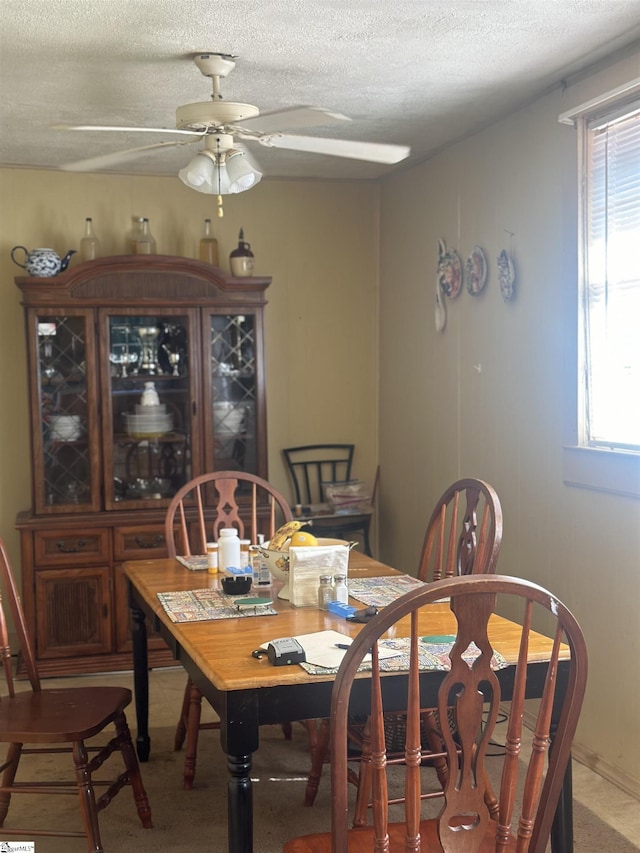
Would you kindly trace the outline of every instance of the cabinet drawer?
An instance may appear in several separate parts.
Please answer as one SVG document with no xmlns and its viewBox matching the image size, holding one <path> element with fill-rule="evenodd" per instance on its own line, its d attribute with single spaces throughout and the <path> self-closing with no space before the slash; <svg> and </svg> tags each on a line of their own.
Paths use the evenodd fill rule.
<svg viewBox="0 0 640 853">
<path fill-rule="evenodd" d="M 108 528 L 82 528 L 78 530 L 64 530 L 38 531 L 34 533 L 34 561 L 36 566 L 60 566 L 98 564 L 110 563 L 110 532 Z"/>
<path fill-rule="evenodd" d="M 166 556 L 166 542 L 164 532 L 164 525 L 147 525 L 135 527 L 115 527 L 114 532 L 114 548 L 116 560 L 132 560 Z"/>
</svg>

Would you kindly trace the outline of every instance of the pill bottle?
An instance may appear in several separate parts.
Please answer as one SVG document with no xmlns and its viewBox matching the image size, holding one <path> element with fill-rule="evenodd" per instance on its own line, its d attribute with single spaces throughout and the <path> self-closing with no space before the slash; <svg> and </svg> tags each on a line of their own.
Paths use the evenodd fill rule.
<svg viewBox="0 0 640 853">
<path fill-rule="evenodd" d="M 244 573 L 251 573 L 251 556 L 250 551 L 251 541 L 248 539 L 240 539 L 240 567 Z"/>
<path fill-rule="evenodd" d="M 223 528 L 219 531 L 218 544 L 219 548 L 218 555 L 218 565 L 220 570 L 225 571 L 232 567 L 239 570 L 241 563 L 240 542 L 236 528 Z"/>
<path fill-rule="evenodd" d="M 206 548 L 207 552 L 207 568 L 209 574 L 218 574 L 218 555 L 219 547 L 217 542 L 207 542 Z"/>
</svg>

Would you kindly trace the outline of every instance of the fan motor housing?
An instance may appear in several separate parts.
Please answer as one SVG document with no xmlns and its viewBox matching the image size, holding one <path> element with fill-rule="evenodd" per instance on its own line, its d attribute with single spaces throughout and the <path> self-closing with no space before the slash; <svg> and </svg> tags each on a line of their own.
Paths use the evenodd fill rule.
<svg viewBox="0 0 640 853">
<path fill-rule="evenodd" d="M 188 129 L 215 128 L 247 119 L 259 116 L 260 112 L 258 108 L 252 105 L 241 103 L 226 102 L 222 101 L 216 102 L 207 101 L 189 104 L 178 107 L 176 111 L 176 129 Z"/>
</svg>

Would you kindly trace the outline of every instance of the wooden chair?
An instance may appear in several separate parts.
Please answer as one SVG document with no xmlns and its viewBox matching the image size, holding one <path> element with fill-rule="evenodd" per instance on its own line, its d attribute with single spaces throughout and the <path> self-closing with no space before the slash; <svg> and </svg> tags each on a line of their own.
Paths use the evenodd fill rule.
<svg viewBox="0 0 640 853">
<path fill-rule="evenodd" d="M 449 486 L 437 501 L 428 524 L 416 576 L 426 582 L 462 575 L 494 573 L 502 538 L 502 509 L 497 493 L 488 483 L 474 478 L 460 479 Z"/>
<path fill-rule="evenodd" d="M 284 845 L 284 853 L 369 853 L 373 850 L 458 853 L 512 851 L 545 852 L 585 691 L 587 672 L 587 650 L 583 634 L 573 615 L 552 593 L 528 581 L 496 575 L 473 575 L 442 580 L 403 595 L 365 625 L 346 653 L 333 686 L 331 712 L 331 831 L 292 839 Z M 421 706 L 418 655 L 418 610 L 445 597 L 457 621 L 457 636 L 450 654 L 451 667 L 437 691 L 443 753 L 451 770 L 444 791 L 423 791 L 421 772 L 422 749 L 420 737 Z M 373 748 L 373 825 L 349 829 L 347 745 L 350 724 L 349 701 L 359 665 L 370 649 L 372 653 L 371 694 L 371 732 Z M 410 667 L 407 679 L 405 757 L 403 764 L 387 763 L 385 740 L 385 693 L 378 663 L 378 640 L 395 625 L 395 636 L 410 636 Z M 491 615 L 507 606 L 522 614 L 521 640 L 515 672 L 501 679 L 491 665 L 494 650 L 487 635 Z M 523 743 L 524 702 L 529 680 L 538 682 L 542 674 L 528 670 L 529 647 L 535 648 L 532 626 L 540 616 L 553 641 L 549 664 L 545 666 L 543 697 L 532 709 L 533 735 L 530 748 Z M 506 745 L 502 755 L 487 757 L 487 747 L 493 738 L 499 713 L 507 715 Z M 394 815 L 388 792 L 398 785 L 403 792 L 404 814 Z M 500 783 L 494 791 L 487 774 L 488 761 L 495 762 Z M 546 773 L 544 764 L 550 741 L 552 709 L 558 718 Z M 559 663 L 569 646 L 568 677 L 559 674 Z M 472 642 L 480 652 L 472 665 L 464 659 Z M 524 780 L 522 794 L 517 794 L 518 782 Z M 440 805 L 439 811 L 431 817 L 429 810 Z M 514 685 L 502 692 L 501 683 Z M 566 684 L 563 697 L 558 689 Z"/>
<path fill-rule="evenodd" d="M 263 533 L 268 540 L 280 525 L 293 518 L 286 498 L 266 481 L 258 476 L 237 471 L 222 471 L 198 476 L 183 486 L 173 497 L 165 517 L 165 536 L 169 557 L 205 554 L 207 541 L 216 541 L 220 528 L 235 526 L 241 538 L 250 538 L 252 544 L 258 543 L 258 534 Z M 186 737 L 186 750 L 183 776 L 185 789 L 191 790 L 195 776 L 198 736 L 201 729 L 219 728 L 219 722 L 201 723 L 202 694 L 189 677 L 186 684 L 182 708 L 175 736 L 174 749 L 181 750 Z M 282 725 L 286 737 L 291 738 L 291 724 Z M 249 525 L 243 519 L 249 519 Z"/>
<path fill-rule="evenodd" d="M 377 472 L 371 496 L 370 508 L 366 512 L 337 514 L 331 512 L 325 499 L 324 484 L 332 482 L 345 482 L 352 479 L 352 467 L 355 444 L 318 444 L 286 448 L 282 450 L 293 484 L 296 504 L 309 508 L 305 515 L 312 523 L 312 530 L 315 536 L 352 540 L 354 534 L 362 535 L 364 552 L 371 557 L 370 536 L 370 527 L 378 479 Z M 321 512 L 313 510 L 321 506 L 326 508 Z"/>
<path fill-rule="evenodd" d="M 445 490 L 436 503 L 428 523 L 418 566 L 417 577 L 426 582 L 462 575 L 494 573 L 502 539 L 502 509 L 497 493 L 487 482 L 473 478 L 466 478 L 455 482 Z M 350 732 L 350 741 L 361 748 L 362 758 L 357 771 L 353 771 L 352 779 L 358 788 L 355 816 L 356 824 L 364 823 L 370 790 L 368 736 L 365 722 L 353 723 Z M 329 720 L 316 722 L 316 734 L 311 746 L 311 768 L 305 796 L 305 805 L 312 805 L 316 796 L 324 764 L 329 758 Z M 387 719 L 387 730 L 390 740 L 394 740 L 394 730 L 404 725 L 403 715 L 396 715 L 395 724 L 391 719 Z M 429 739 L 432 722 L 430 713 L 426 710 L 422 723 L 424 736 Z M 446 765 L 442 759 L 436 759 L 435 766 L 443 784 L 446 776 Z"/>
<path fill-rule="evenodd" d="M 151 813 L 124 710 L 131 701 L 131 691 L 127 688 L 96 686 L 42 689 L 19 596 L 4 544 L 0 539 L 0 577 L 4 593 L 0 610 L 0 641 L 5 681 L 7 690 L 0 703 L 0 740 L 8 745 L 0 786 L 0 837 L 19 835 L 26 836 L 86 837 L 88 853 L 103 853 L 97 816 L 123 787 L 131 785 L 136 809 L 144 828 L 152 828 Z M 83 830 L 49 830 L 39 825 L 37 807 L 27 814 L 26 826 L 15 828 L 4 825 L 13 794 L 58 795 L 62 793 L 78 795 Z M 65 781 L 28 781 L 16 779 L 23 755 L 65 753 L 73 755 L 69 765 L 75 772 Z M 21 654 L 31 688 L 17 692 L 14 683 L 6 617 L 4 609 L 5 600 L 9 605 Z M 92 774 L 114 753 L 120 753 L 125 767 L 113 781 L 97 781 Z M 85 745 L 87 741 L 113 725 L 116 733 L 105 746 Z M 106 785 L 106 791 L 96 800 L 95 788 Z"/>
</svg>

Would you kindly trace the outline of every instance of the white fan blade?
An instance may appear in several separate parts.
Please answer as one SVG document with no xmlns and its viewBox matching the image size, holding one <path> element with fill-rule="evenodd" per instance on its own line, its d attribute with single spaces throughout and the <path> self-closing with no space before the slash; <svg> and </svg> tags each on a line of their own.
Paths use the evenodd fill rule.
<svg viewBox="0 0 640 853">
<path fill-rule="evenodd" d="M 136 159 L 151 150 L 169 147 L 180 146 L 190 144 L 195 140 L 188 142 L 163 142 L 131 149 L 127 149 L 112 153 L 65 164 L 58 168 L 67 171 L 90 171 L 97 170 L 132 160 Z"/>
<path fill-rule="evenodd" d="M 275 134 L 270 136 L 258 137 L 257 141 L 265 146 L 362 160 L 387 164 L 394 164 L 406 158 L 410 152 L 410 147 L 401 145 L 375 143 L 317 137 L 312 137 L 284 134 Z"/>
<path fill-rule="evenodd" d="M 52 125 L 52 129 L 60 130 L 83 131 L 147 132 L 169 134 L 184 134 L 194 136 L 201 136 L 205 134 L 192 131 L 168 128 L 138 127 L 116 126 L 73 125 L 63 125 Z"/>
<path fill-rule="evenodd" d="M 248 129 L 263 133 L 270 133 L 283 130 L 294 129 L 323 125 L 343 121 L 352 121 L 349 117 L 342 114 L 330 111 L 320 107 L 306 106 L 296 106 L 290 108 L 261 114 L 257 117 L 248 119 L 237 123 L 240 129 Z"/>
</svg>

